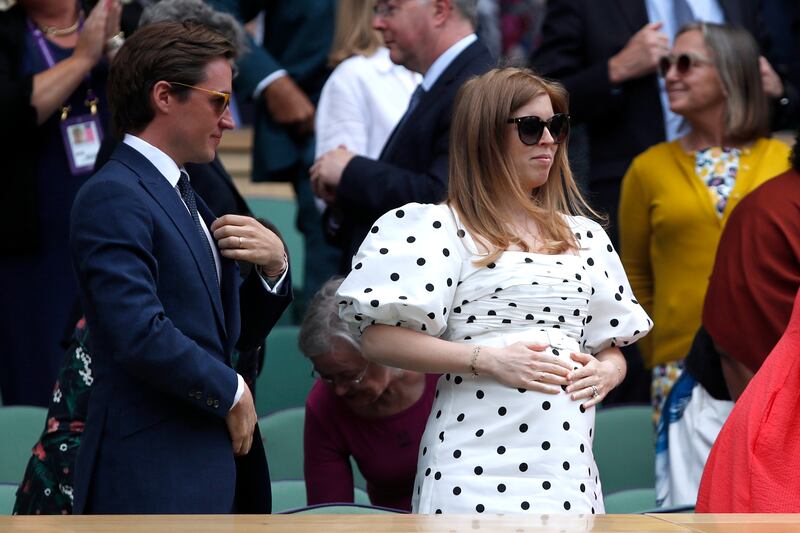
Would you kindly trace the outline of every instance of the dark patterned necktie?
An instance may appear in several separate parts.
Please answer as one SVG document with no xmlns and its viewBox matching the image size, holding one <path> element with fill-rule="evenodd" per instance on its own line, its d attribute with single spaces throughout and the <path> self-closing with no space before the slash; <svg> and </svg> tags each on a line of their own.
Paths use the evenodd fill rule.
<svg viewBox="0 0 800 533">
<path fill-rule="evenodd" d="M 396 126 L 395 131 L 399 131 L 400 128 L 405 122 L 419 103 L 421 99 L 426 92 L 422 85 L 423 84 L 419 84 L 413 93 L 410 99 L 408 107 L 406 111 Z"/>
<path fill-rule="evenodd" d="M 695 22 L 696 18 L 694 13 L 691 7 L 686 0 L 673 0 L 673 5 L 675 21 L 675 32 L 677 33 L 681 28 L 690 23 Z"/>
<path fill-rule="evenodd" d="M 181 196 L 186 205 L 193 220 L 209 259 L 211 268 L 213 273 L 213 278 L 219 285 L 219 281 L 216 271 L 216 264 L 211 246 L 202 226 L 203 222 L 200 217 L 197 209 L 195 195 L 189 181 L 189 176 L 185 171 L 181 170 L 180 178 L 177 185 Z"/>
</svg>

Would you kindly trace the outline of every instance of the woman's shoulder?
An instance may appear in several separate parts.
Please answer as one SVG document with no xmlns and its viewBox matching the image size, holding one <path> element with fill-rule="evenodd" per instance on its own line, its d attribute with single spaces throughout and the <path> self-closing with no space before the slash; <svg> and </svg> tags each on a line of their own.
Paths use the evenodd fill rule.
<svg viewBox="0 0 800 533">
<path fill-rule="evenodd" d="M 455 226 L 454 214 L 446 204 L 435 204 L 411 202 L 394 209 L 388 211 L 378 219 L 378 222 L 395 222 L 399 224 L 406 225 L 417 223 L 422 223 L 430 219 L 431 225 L 437 229 L 446 225 Z"/>
<path fill-rule="evenodd" d="M 574 233 L 582 231 L 588 231 L 605 232 L 600 223 L 588 217 L 580 215 L 563 215 L 570 228 Z"/>
<path fill-rule="evenodd" d="M 780 139 L 772 138 L 759 138 L 752 146 L 749 150 L 758 155 L 760 154 L 768 157 L 787 158 L 791 151 L 790 146 Z M 788 168 L 788 158 L 786 161 Z"/>
<path fill-rule="evenodd" d="M 681 141 L 677 140 L 661 142 L 648 148 L 636 156 L 633 160 L 633 165 L 645 165 L 649 166 L 655 164 L 659 164 L 666 160 L 674 158 L 676 154 L 684 152 L 679 142 Z"/>
</svg>

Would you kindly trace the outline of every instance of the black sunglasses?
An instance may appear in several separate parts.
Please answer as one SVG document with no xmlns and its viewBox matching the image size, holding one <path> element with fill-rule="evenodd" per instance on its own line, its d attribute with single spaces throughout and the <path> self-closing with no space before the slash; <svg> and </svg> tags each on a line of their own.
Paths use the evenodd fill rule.
<svg viewBox="0 0 800 533">
<path fill-rule="evenodd" d="M 674 63 L 678 74 L 686 74 L 691 68 L 700 64 L 712 64 L 711 60 L 695 55 L 687 53 L 683 53 L 677 56 L 664 56 L 659 61 L 658 69 L 662 77 L 666 77 L 669 70 Z"/>
<path fill-rule="evenodd" d="M 569 115 L 562 113 L 554 114 L 549 120 L 543 120 L 536 116 L 527 116 L 507 119 L 507 123 L 515 123 L 520 141 L 527 145 L 535 145 L 539 143 L 546 126 L 556 145 L 565 141 L 569 132 Z"/>
</svg>

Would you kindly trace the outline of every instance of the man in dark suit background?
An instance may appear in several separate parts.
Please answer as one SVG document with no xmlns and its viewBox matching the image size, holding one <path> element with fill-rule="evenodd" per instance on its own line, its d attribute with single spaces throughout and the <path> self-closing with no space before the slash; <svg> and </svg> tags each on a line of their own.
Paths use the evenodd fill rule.
<svg viewBox="0 0 800 533">
<path fill-rule="evenodd" d="M 381 32 L 393 62 L 423 75 L 423 81 L 412 97 L 407 111 L 389 138 L 378 161 L 356 155 L 345 148 L 337 148 L 322 155 L 310 170 L 314 192 L 330 205 L 327 222 L 343 250 L 341 273 L 349 272 L 352 257 L 375 220 L 387 211 L 409 202 L 440 202 L 446 195 L 448 175 L 448 145 L 453 99 L 464 80 L 489 70 L 494 60 L 474 33 L 476 0 L 443 0 L 428 2 L 409 0 L 401 2 L 379 0 L 376 4 L 373 27 Z"/>
<path fill-rule="evenodd" d="M 287 260 L 280 238 L 250 217 L 228 215 L 216 220 L 202 200 L 194 194 L 183 164 L 211 162 L 223 131 L 233 126 L 229 108 L 233 46 L 221 35 L 192 23 L 157 23 L 137 31 L 120 51 L 111 68 L 108 91 L 116 133 L 125 137 L 108 162 L 79 192 L 72 211 L 71 251 L 90 331 L 95 381 L 75 473 L 75 513 L 198 513 L 269 512 L 270 506 L 268 470 L 256 423 L 256 414 L 249 389 L 229 364 L 233 347 L 248 349 L 259 344 L 291 300 Z M 242 282 L 235 260 L 253 263 L 252 273 Z"/>
</svg>

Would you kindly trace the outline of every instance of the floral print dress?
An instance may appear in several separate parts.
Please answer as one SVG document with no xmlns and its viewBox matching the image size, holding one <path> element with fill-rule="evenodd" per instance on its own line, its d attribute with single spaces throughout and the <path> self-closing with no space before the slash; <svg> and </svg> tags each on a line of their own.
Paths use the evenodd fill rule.
<svg viewBox="0 0 800 533">
<path fill-rule="evenodd" d="M 84 318 L 77 325 L 58 377 L 49 406 L 46 427 L 39 440 L 34 447 L 22 481 L 19 487 L 13 514 L 31 515 L 40 514 L 71 514 L 73 502 L 73 471 L 88 408 L 89 391 L 93 381 L 90 356 L 86 344 L 89 335 Z"/>
</svg>

